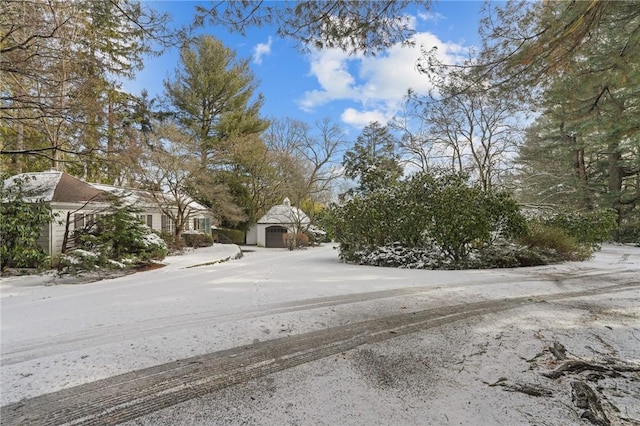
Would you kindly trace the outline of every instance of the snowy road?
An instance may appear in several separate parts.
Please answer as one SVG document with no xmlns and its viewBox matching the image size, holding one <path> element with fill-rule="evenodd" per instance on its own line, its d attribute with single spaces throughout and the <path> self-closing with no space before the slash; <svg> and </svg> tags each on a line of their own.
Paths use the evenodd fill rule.
<svg viewBox="0 0 640 426">
<path fill-rule="evenodd" d="M 522 400 L 523 408 L 515 411 L 503 390 L 485 385 L 500 378 L 491 376 L 481 358 L 513 375 L 520 374 L 517 357 L 530 359 L 559 336 L 575 344 L 574 354 L 586 355 L 608 351 L 632 361 L 640 361 L 640 249 L 609 245 L 590 262 L 511 270 L 471 271 L 418 271 L 364 267 L 337 263 L 337 252 L 329 246 L 293 252 L 255 248 L 239 260 L 193 268 L 169 267 L 92 284 L 47 286 L 21 285 L 19 279 L 2 283 L 2 340 L 1 357 L 2 424 L 103 424 L 130 420 L 142 424 L 462 424 L 524 424 L 536 407 Z M 549 400 L 540 406 L 553 417 L 561 424 L 575 414 Z M 640 419 L 640 391 L 625 406 L 631 419 Z M 464 371 L 469 382 L 446 400 L 442 399 L 455 385 Z M 417 389 L 409 396 L 401 393 L 412 385 Z M 444 381 L 453 366 L 460 372 Z M 482 393 L 485 403 L 470 405 Z"/>
</svg>

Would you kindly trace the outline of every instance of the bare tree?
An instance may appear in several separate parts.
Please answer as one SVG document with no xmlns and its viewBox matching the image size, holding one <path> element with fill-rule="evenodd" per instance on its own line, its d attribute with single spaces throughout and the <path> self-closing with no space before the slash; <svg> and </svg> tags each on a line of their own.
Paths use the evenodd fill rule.
<svg viewBox="0 0 640 426">
<path fill-rule="evenodd" d="M 497 185 L 504 185 L 506 176 L 510 173 L 517 148 L 522 138 L 522 133 L 517 118 L 517 108 L 510 98 L 492 91 L 483 85 L 470 84 L 470 77 L 465 71 L 441 77 L 436 83 L 437 93 L 423 98 L 412 96 L 410 103 L 414 109 L 411 114 L 394 125 L 404 131 L 402 146 L 407 160 L 424 170 L 443 169 L 468 175 L 479 183 L 484 190 L 490 190 Z M 418 123 L 418 131 L 412 130 L 411 123 Z"/>
<path fill-rule="evenodd" d="M 294 198 L 295 203 L 300 205 L 304 202 L 310 203 L 310 210 L 313 210 L 315 203 L 326 200 L 331 191 L 331 186 L 342 174 L 339 158 L 345 148 L 346 140 L 342 129 L 328 119 L 317 122 L 312 127 L 305 123 L 290 118 L 280 120 L 274 119 L 271 125 L 264 135 L 265 142 L 269 150 L 275 155 L 275 159 L 279 164 L 281 170 L 286 174 L 286 188 L 291 193 L 284 195 Z"/>
<path fill-rule="evenodd" d="M 225 192 L 214 186 L 208 186 L 206 170 L 202 168 L 199 158 L 193 156 L 189 142 L 190 137 L 181 132 L 177 127 L 171 124 L 157 125 L 153 138 L 153 143 L 136 162 L 136 169 L 138 176 L 138 180 L 149 193 L 164 215 L 170 219 L 175 240 L 179 241 L 186 226 L 195 215 L 202 212 L 203 206 L 195 201 L 192 195 L 194 190 L 205 187 L 207 191 L 214 191 Z"/>
</svg>

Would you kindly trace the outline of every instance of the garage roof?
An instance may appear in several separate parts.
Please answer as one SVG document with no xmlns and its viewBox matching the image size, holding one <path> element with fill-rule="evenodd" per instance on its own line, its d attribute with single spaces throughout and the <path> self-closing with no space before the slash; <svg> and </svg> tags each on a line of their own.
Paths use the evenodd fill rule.
<svg viewBox="0 0 640 426">
<path fill-rule="evenodd" d="M 285 198 L 282 204 L 274 206 L 263 216 L 258 220 L 257 224 L 297 224 L 306 225 L 310 224 L 310 218 L 300 209 L 291 205 L 289 198 Z"/>
</svg>

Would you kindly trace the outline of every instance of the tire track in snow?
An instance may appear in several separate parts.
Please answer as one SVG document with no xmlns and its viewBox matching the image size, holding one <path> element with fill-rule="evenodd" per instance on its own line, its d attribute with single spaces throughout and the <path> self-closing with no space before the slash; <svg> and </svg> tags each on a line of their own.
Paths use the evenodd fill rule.
<svg viewBox="0 0 640 426">
<path fill-rule="evenodd" d="M 504 311 L 542 302 L 628 291 L 640 288 L 640 282 L 630 282 L 605 287 L 537 296 L 527 296 L 454 305 L 374 319 L 288 337 L 271 340 L 185 359 L 123 374 L 3 406 L 0 413 L 4 425 L 94 425 L 115 424 L 131 420 L 162 409 L 227 387 L 349 350 L 365 344 L 380 342 L 411 333 L 478 316 Z"/>
<path fill-rule="evenodd" d="M 408 287 L 377 291 L 314 298 L 271 304 L 256 308 L 237 309 L 229 313 L 213 312 L 205 312 L 145 320 L 137 323 L 118 326 L 111 326 L 68 335 L 58 335 L 50 340 L 18 343 L 3 346 L 1 356 L 3 366 L 8 366 L 48 356 L 125 341 L 133 338 L 183 330 L 210 324 L 214 321 L 219 324 L 235 321 L 343 305 L 353 303 L 359 303 L 388 298 L 428 293 L 443 288 L 435 285 L 427 287 Z M 615 275 L 619 276 L 630 271 L 623 270 L 603 271 L 587 271 L 564 273 L 540 271 L 524 274 L 534 278 L 523 278 L 520 283 L 537 281 L 541 279 L 558 282 Z M 464 287 L 513 282 L 515 277 L 493 277 L 459 285 L 446 285 L 447 288 Z"/>
</svg>

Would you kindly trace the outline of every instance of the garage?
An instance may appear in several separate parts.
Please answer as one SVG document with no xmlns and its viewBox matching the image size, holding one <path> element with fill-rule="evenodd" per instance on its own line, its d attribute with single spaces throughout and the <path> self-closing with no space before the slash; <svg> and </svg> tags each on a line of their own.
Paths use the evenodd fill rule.
<svg viewBox="0 0 640 426">
<path fill-rule="evenodd" d="M 287 228 L 280 226 L 270 226 L 266 228 L 266 247 L 273 248 L 282 248 L 287 247 L 284 240 L 284 236 L 287 232 Z"/>
<path fill-rule="evenodd" d="M 288 232 L 295 233 L 312 233 L 316 235 L 320 232 L 323 238 L 325 233 L 311 225 L 311 220 L 302 210 L 296 207 L 292 206 L 289 199 L 285 198 L 282 204 L 271 207 L 266 214 L 261 217 L 254 226 L 252 226 L 246 233 L 246 245 L 256 245 L 261 247 L 276 248 L 287 248 L 284 238 Z"/>
</svg>

